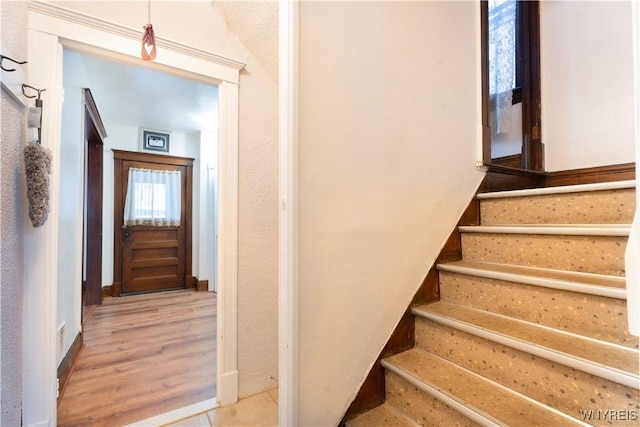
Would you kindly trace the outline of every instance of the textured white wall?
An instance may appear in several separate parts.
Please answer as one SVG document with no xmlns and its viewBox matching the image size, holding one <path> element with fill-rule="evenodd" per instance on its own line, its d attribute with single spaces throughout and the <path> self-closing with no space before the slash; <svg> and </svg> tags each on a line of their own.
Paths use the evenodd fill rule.
<svg viewBox="0 0 640 427">
<path fill-rule="evenodd" d="M 247 64 L 240 74 L 239 99 L 239 220 L 238 253 L 238 351 L 239 393 L 241 397 L 256 393 L 277 385 L 278 366 L 277 347 L 278 186 L 278 121 L 277 80 L 271 62 L 278 56 L 277 35 L 277 2 L 252 2 L 251 21 L 236 26 L 235 20 L 242 18 L 243 2 L 222 2 L 224 7 L 213 6 L 207 1 L 151 2 L 151 19 L 156 35 L 212 52 L 241 60 Z M 77 2 L 59 2 L 64 6 L 109 21 L 139 29 L 147 22 L 147 2 L 116 1 L 112 2 L 81 1 Z M 252 33 L 253 20 L 260 23 L 261 33 Z M 246 27 L 239 37 L 234 32 Z"/>
<path fill-rule="evenodd" d="M 24 247 L 24 234 L 31 226 L 27 218 L 24 190 L 24 172 L 22 151 L 26 140 L 24 110 L 2 91 L 1 97 L 0 129 L 0 332 L 0 426 L 17 426 L 21 424 L 22 368 L 22 331 Z M 27 26 L 27 14 L 26 3 L 1 1 L 0 6 L 0 34 L 2 54 L 20 60 L 27 60 L 27 31 L 14 31 Z M 23 64 L 25 74 L 27 69 Z"/>
<path fill-rule="evenodd" d="M 60 238 L 58 242 L 58 275 L 57 318 L 56 329 L 65 323 L 65 339 L 62 353 L 58 354 L 57 365 L 61 362 L 81 329 L 81 295 L 83 242 L 82 237 L 84 177 L 84 154 L 85 150 L 83 121 L 84 113 L 82 88 L 91 87 L 90 80 L 80 56 L 76 53 L 67 51 L 64 55 L 63 83 L 65 91 L 62 112 L 62 119 L 60 153 L 60 173 L 59 180 L 60 186 L 58 212 L 58 226 Z"/>
<path fill-rule="evenodd" d="M 631 1 L 552 1 L 544 0 L 540 6 L 541 35 L 542 133 L 545 150 L 546 171 L 553 171 L 634 162 L 633 80 L 632 29 Z"/>
<path fill-rule="evenodd" d="M 483 176 L 475 167 L 480 119 L 478 43 L 479 8 L 475 2 L 304 2 L 300 3 L 299 137 L 299 425 L 324 426 L 337 424 L 472 196 Z"/>
</svg>

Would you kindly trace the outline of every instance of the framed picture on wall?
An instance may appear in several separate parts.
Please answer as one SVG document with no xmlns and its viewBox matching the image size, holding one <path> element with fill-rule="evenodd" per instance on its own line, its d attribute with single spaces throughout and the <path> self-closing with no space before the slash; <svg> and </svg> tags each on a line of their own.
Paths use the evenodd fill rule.
<svg viewBox="0 0 640 427">
<path fill-rule="evenodd" d="M 143 130 L 143 134 L 142 149 L 148 151 L 164 152 L 169 153 L 169 134 L 167 133 L 156 132 L 154 131 Z"/>
</svg>

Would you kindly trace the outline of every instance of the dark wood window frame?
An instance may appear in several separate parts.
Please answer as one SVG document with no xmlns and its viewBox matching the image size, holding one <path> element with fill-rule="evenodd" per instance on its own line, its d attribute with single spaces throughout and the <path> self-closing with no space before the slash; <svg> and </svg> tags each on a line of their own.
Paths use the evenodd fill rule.
<svg viewBox="0 0 640 427">
<path fill-rule="evenodd" d="M 521 96 L 522 112 L 523 140 L 521 161 L 519 169 L 538 172 L 544 172 L 543 145 L 541 139 L 541 101 L 540 68 L 539 1 L 519 1 L 518 11 L 520 23 L 517 36 L 518 46 L 516 63 L 519 68 L 517 74 L 521 75 L 522 81 L 520 90 L 514 90 L 514 96 Z M 480 0 L 481 22 L 482 111 L 483 133 L 483 162 L 489 169 L 496 168 L 492 161 L 491 154 L 491 133 L 489 115 L 488 34 L 488 4 L 486 0 Z"/>
</svg>

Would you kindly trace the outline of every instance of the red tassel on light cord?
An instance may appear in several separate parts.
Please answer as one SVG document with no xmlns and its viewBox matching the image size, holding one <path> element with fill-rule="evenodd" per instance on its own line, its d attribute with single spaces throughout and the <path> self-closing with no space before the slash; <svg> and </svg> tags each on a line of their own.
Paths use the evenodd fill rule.
<svg viewBox="0 0 640 427">
<path fill-rule="evenodd" d="M 152 60 L 156 58 L 156 51 L 155 38 L 153 28 L 151 23 L 144 26 L 145 32 L 142 39 L 141 56 L 143 60 L 147 61 Z M 151 50 L 147 50 L 150 46 Z"/>
</svg>

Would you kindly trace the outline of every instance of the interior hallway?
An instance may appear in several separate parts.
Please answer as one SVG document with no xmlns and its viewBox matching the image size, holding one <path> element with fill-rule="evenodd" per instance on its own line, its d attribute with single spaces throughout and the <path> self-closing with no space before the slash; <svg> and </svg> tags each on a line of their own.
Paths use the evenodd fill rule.
<svg viewBox="0 0 640 427">
<path fill-rule="evenodd" d="M 81 425 L 104 426 L 125 425 L 215 397 L 216 393 L 216 294 L 212 292 L 196 292 L 189 290 L 182 290 L 105 299 L 103 304 L 97 307 L 84 326 L 84 345 L 58 407 L 58 426 L 77 426 Z"/>
</svg>

